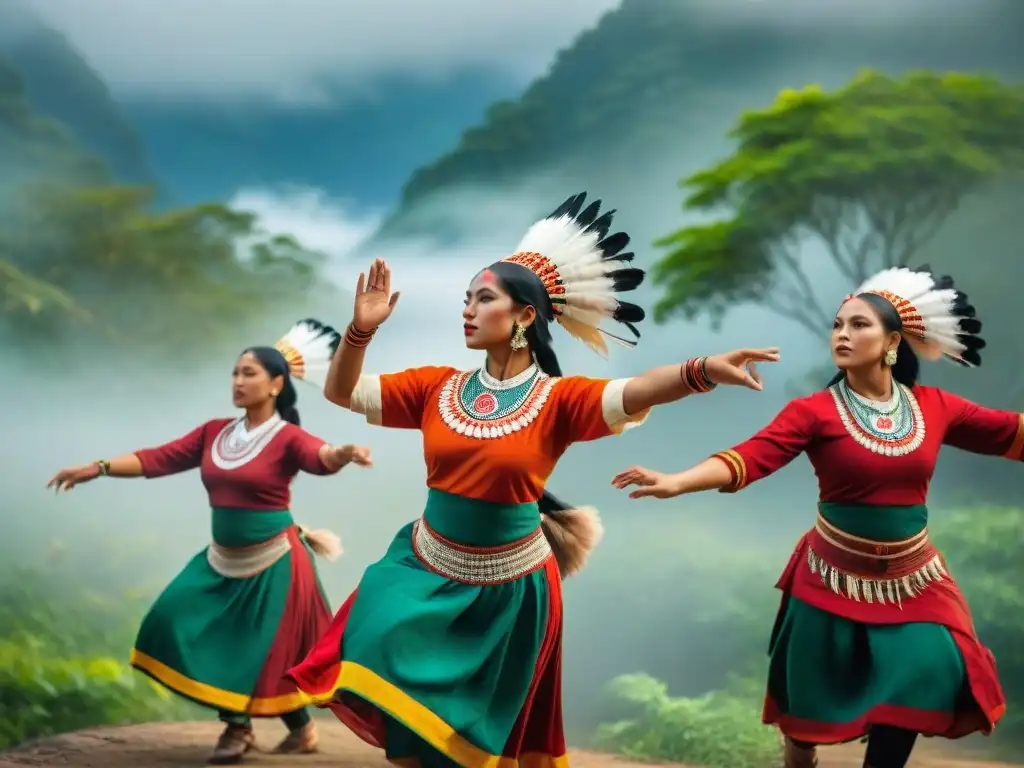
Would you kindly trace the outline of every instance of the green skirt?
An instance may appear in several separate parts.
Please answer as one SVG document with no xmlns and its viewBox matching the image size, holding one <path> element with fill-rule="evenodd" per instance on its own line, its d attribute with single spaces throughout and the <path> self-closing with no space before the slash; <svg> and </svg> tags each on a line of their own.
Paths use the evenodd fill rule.
<svg viewBox="0 0 1024 768">
<path fill-rule="evenodd" d="M 961 736 L 976 730 L 989 731 L 1004 707 L 992 657 L 975 636 L 966 602 L 948 573 L 900 603 L 856 601 L 840 588 L 836 594 L 808 565 L 810 551 L 827 562 L 827 544 L 813 529 L 800 541 L 778 586 L 784 593 L 769 645 L 770 658 L 764 722 L 778 725 L 784 733 L 800 741 L 825 744 L 853 740 L 868 733 L 872 725 L 885 724 L 929 735 Z M 829 524 L 849 535 L 876 542 L 895 542 L 911 538 L 927 526 L 926 508 L 821 505 L 821 515 Z M 855 576 L 879 579 L 878 561 L 865 557 L 865 562 L 875 566 L 873 578 L 868 565 Z"/>
<path fill-rule="evenodd" d="M 425 566 L 413 548 L 413 523 L 398 532 L 384 557 L 367 569 L 356 590 L 338 612 L 331 629 L 307 658 L 289 673 L 314 702 L 329 708 L 364 741 L 384 749 L 389 759 L 417 758 L 421 765 L 459 765 L 474 768 L 497 768 L 529 754 L 541 765 L 565 763 L 560 698 L 561 610 L 560 577 L 553 557 L 540 569 L 503 583 L 480 585 L 451 580 Z M 523 538 L 538 529 L 539 517 L 536 505 L 496 505 L 430 490 L 424 519 L 444 538 L 472 547 L 495 548 Z"/>
<path fill-rule="evenodd" d="M 242 579 L 223 576 L 210 565 L 207 548 L 195 555 L 159 596 L 143 620 L 131 655 L 131 664 L 176 693 L 221 711 L 268 717 L 277 716 L 303 708 L 307 700 L 285 676 L 287 669 L 302 659 L 330 623 L 330 611 L 315 569 L 314 556 L 287 511 L 259 511 L 230 508 L 213 508 L 213 540 L 225 547 L 250 547 L 284 534 L 290 546 L 288 553 L 257 574 Z"/>
</svg>

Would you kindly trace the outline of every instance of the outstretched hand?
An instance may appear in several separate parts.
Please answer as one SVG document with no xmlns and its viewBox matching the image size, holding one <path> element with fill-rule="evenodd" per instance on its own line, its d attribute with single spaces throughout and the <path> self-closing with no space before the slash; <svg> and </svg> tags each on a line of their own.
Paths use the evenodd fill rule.
<svg viewBox="0 0 1024 768">
<path fill-rule="evenodd" d="M 675 476 L 657 472 L 638 466 L 634 466 L 616 475 L 612 481 L 613 488 L 622 489 L 632 486 L 638 486 L 636 490 L 630 492 L 629 497 L 633 499 L 651 497 L 662 499 L 670 498 L 680 495 L 684 490 Z"/>
<path fill-rule="evenodd" d="M 339 460 L 344 464 L 352 463 L 362 467 L 373 467 L 370 448 L 354 445 L 344 445 L 336 449 Z"/>
<path fill-rule="evenodd" d="M 101 475 L 99 463 L 89 464 L 60 470 L 49 480 L 46 486 L 47 489 L 53 488 L 54 492 L 69 491 L 76 485 L 91 481 Z"/>
<path fill-rule="evenodd" d="M 780 360 L 779 348 L 763 348 L 761 349 L 742 349 L 715 356 L 708 357 L 705 362 L 705 371 L 709 379 L 715 384 L 742 386 L 758 391 L 763 391 L 763 381 L 756 367 L 756 362 L 776 362 Z"/>
<path fill-rule="evenodd" d="M 384 260 L 378 258 L 371 264 L 368 273 L 360 273 L 355 292 L 353 322 L 358 331 L 370 332 L 386 321 L 396 306 L 400 296 L 399 292 L 391 293 L 391 271 Z"/>
</svg>

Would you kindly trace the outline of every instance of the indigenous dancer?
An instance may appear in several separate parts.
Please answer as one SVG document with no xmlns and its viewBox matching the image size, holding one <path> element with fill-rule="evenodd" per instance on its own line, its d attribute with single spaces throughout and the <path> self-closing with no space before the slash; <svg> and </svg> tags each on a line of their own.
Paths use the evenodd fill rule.
<svg viewBox="0 0 1024 768">
<path fill-rule="evenodd" d="M 770 425 L 745 442 L 679 474 L 667 475 L 634 466 L 614 478 L 615 487 L 639 486 L 629 496 L 666 498 L 714 488 L 731 493 L 775 472 L 806 451 L 819 480 L 818 516 L 813 528 L 802 537 L 777 586 L 784 594 L 770 644 L 770 665 L 763 721 L 778 726 L 785 736 L 786 766 L 796 768 L 816 765 L 816 746 L 869 737 L 864 765 L 873 768 L 904 768 L 919 734 L 957 738 L 976 731 L 990 733 L 1006 707 L 991 653 L 977 639 L 967 604 L 927 533 L 926 494 L 942 444 L 976 453 L 1022 460 L 1024 422 L 1020 414 L 984 408 L 944 390 L 917 385 L 918 357 L 950 359 L 965 366 L 980 366 L 981 326 L 967 300 L 948 277 L 935 277 L 926 269 L 889 268 L 869 280 L 843 303 L 836 316 L 831 339 L 833 359 L 841 371 L 825 391 L 790 402 Z"/>
<path fill-rule="evenodd" d="M 289 511 L 290 485 L 298 472 L 332 475 L 350 462 L 370 467 L 369 450 L 353 445 L 334 447 L 300 428 L 293 380 L 324 373 L 340 342 L 338 332 L 313 320 L 304 320 L 273 347 L 253 347 L 242 352 L 233 372 L 233 403 L 246 412 L 236 419 L 214 419 L 167 444 L 61 471 L 47 484 L 59 492 L 99 477 L 162 477 L 198 468 L 212 507 L 212 540 L 164 590 L 143 620 L 131 657 L 131 664 L 178 694 L 218 710 L 226 727 L 208 761 L 214 764 L 236 764 L 255 743 L 249 717 L 281 717 L 290 732 L 275 751 L 298 755 L 317 751 L 317 730 L 305 706 L 305 699 L 284 676 L 288 668 L 299 662 L 330 625 L 331 613 L 317 576 L 312 552 L 334 559 L 340 554 L 340 540 L 328 531 L 308 531 L 294 522 Z"/>
<path fill-rule="evenodd" d="M 338 613 L 330 631 L 291 675 L 300 689 L 393 761 L 411 760 L 422 766 L 567 765 L 561 714 L 560 675 L 562 623 L 561 577 L 580 569 L 602 532 L 594 510 L 572 510 L 543 490 L 556 462 L 571 443 L 607 437 L 642 422 L 652 406 L 710 390 L 715 382 L 762 388 L 751 361 L 777 361 L 777 350 L 748 350 L 661 367 L 631 379 L 608 380 L 562 375 L 551 341 L 552 320 L 604 355 L 606 337 L 633 347 L 635 343 L 598 330 L 603 317 L 614 318 L 639 337 L 634 325 L 645 317 L 641 308 L 618 300 L 615 293 L 637 288 L 645 273 L 628 265 L 626 233 L 608 234 L 613 212 L 599 214 L 600 200 L 583 209 L 585 195 L 580 193 L 530 229 L 511 256 L 479 272 L 468 287 L 463 315 L 467 347 L 487 352 L 484 368 L 462 372 L 446 366 L 416 368 L 381 376 L 361 375 L 366 346 L 396 305 L 388 266 L 379 260 L 358 281 L 354 315 L 324 392 L 332 401 L 386 427 L 423 430 L 428 496 L 422 517 L 400 530 L 383 559 L 368 568 L 358 587 Z"/>
</svg>

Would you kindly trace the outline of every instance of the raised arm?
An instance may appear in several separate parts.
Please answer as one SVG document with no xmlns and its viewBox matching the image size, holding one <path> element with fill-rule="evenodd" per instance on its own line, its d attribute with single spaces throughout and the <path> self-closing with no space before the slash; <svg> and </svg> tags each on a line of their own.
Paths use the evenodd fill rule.
<svg viewBox="0 0 1024 768">
<path fill-rule="evenodd" d="M 709 391 L 719 384 L 745 386 L 758 391 L 762 390 L 761 379 L 756 369 L 756 362 L 777 362 L 780 358 L 778 348 L 761 349 L 743 349 L 717 356 L 693 358 L 683 363 L 657 367 L 628 380 L 623 395 L 623 403 L 626 414 L 631 415 L 643 412 L 654 406 L 676 401 L 691 394 Z"/>
<path fill-rule="evenodd" d="M 353 397 L 361 378 L 366 348 L 371 341 L 378 327 L 389 317 L 399 298 L 399 292 L 391 293 L 391 273 L 384 260 L 376 259 L 366 274 L 360 273 L 356 288 L 352 321 L 347 328 L 338 351 L 333 357 L 324 388 L 324 395 L 331 402 L 346 408 L 353 407 Z"/>
<path fill-rule="evenodd" d="M 710 490 L 734 492 L 783 468 L 804 451 L 813 436 L 815 418 L 805 398 L 789 403 L 770 424 L 750 438 L 731 449 L 717 453 L 691 468 L 679 473 L 667 474 L 636 466 L 616 475 L 612 481 L 613 486 L 620 489 L 637 486 L 630 494 L 630 498 L 652 497 L 669 498 L 684 494 Z"/>
<path fill-rule="evenodd" d="M 1024 415 L 1015 412 L 987 408 L 948 392 L 936 390 L 941 399 L 947 415 L 947 429 L 943 443 L 980 455 L 1000 456 L 1017 461 L 1024 461 Z"/>
</svg>

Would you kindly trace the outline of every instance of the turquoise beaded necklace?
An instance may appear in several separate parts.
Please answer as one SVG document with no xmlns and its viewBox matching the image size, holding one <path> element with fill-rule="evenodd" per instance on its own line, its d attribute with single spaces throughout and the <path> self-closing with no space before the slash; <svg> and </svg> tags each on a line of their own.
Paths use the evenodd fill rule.
<svg viewBox="0 0 1024 768">
<path fill-rule="evenodd" d="M 473 419 L 491 421 L 505 418 L 523 406 L 541 373 L 535 365 L 510 380 L 500 382 L 487 375 L 483 369 L 476 370 L 470 375 L 461 388 L 459 394 L 459 402 L 466 415 Z"/>
</svg>

